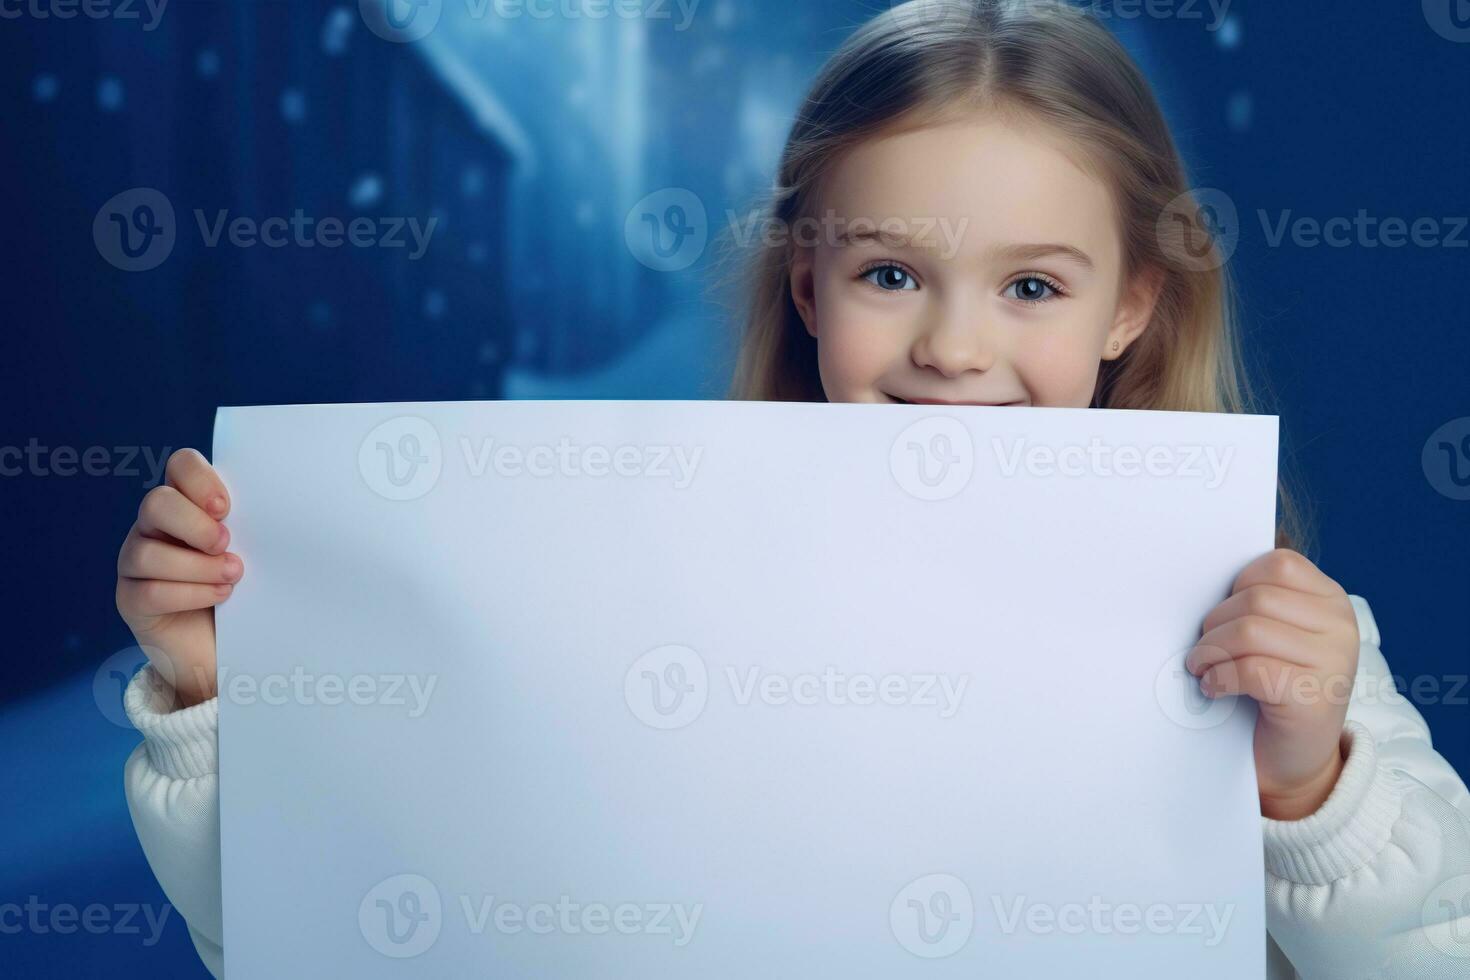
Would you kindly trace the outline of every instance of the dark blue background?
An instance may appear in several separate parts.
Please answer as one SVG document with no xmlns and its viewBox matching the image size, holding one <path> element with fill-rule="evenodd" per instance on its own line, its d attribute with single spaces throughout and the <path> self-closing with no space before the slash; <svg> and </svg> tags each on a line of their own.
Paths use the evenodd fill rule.
<svg viewBox="0 0 1470 980">
<path fill-rule="evenodd" d="M 729 326 L 708 288 L 715 251 L 681 273 L 658 273 L 636 263 L 622 236 L 630 202 L 666 186 L 690 187 L 717 218 L 766 187 L 795 104 L 823 57 L 881 3 L 703 0 L 687 32 L 666 22 L 472 22 L 447 10 L 431 41 L 392 45 L 365 31 L 355 4 L 173 1 L 151 33 L 137 21 L 38 19 L 7 0 L 0 30 L 4 168 L 4 329 L 0 331 L 0 445 L 206 448 L 217 404 L 537 397 L 719 397 L 729 372 Z M 1464 292 L 1470 249 L 1457 247 L 1271 246 L 1256 216 L 1447 218 L 1469 215 L 1470 45 L 1433 31 L 1434 4 L 1234 3 L 1226 30 L 1186 17 L 1109 18 L 1152 77 L 1198 185 L 1225 190 L 1242 217 L 1231 271 L 1241 286 L 1246 347 L 1283 419 L 1285 464 L 1299 472 L 1319 531 L 1311 554 L 1330 575 L 1373 604 L 1395 673 L 1450 684 L 1470 670 L 1470 504 L 1436 491 L 1420 461 L 1431 432 L 1470 413 L 1470 332 Z M 0 690 L 0 902 L 163 904 L 127 820 L 121 766 L 138 736 L 110 722 L 92 692 L 97 665 L 131 641 L 113 608 L 114 556 L 144 490 L 145 475 L 0 477 L 9 655 Z M 204 248 L 193 226 L 193 209 L 237 215 L 437 216 L 441 221 L 421 261 L 387 249 Z M 0 934 L 0 972 L 19 976 L 202 975 L 176 914 L 153 949 L 137 935 Z M 163 266 L 131 275 L 106 263 L 92 240 L 92 220 L 109 197 L 138 186 L 160 189 L 179 212 L 179 242 Z M 1441 752 L 1470 773 L 1470 709 L 1461 701 L 1420 700 Z"/>
</svg>

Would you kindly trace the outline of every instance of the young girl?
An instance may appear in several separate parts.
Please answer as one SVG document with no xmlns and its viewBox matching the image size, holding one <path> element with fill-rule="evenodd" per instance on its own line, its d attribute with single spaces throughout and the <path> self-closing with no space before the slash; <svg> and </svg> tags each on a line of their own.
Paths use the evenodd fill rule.
<svg viewBox="0 0 1470 980">
<path fill-rule="evenodd" d="M 868 22 L 831 58 L 805 102 L 783 155 L 767 227 L 792 233 L 763 236 L 745 292 L 752 302 L 734 393 L 748 399 L 1137 408 L 1182 411 L 1241 411 L 1250 404 L 1238 366 L 1221 259 L 1190 198 L 1182 165 L 1150 89 L 1123 49 L 1097 21 L 1057 0 L 916 0 Z M 1242 569 L 1229 596 L 1206 617 L 1188 664 L 1207 696 L 1249 695 L 1261 704 L 1255 742 L 1267 879 L 1269 977 L 1470 977 L 1470 796 L 1452 768 L 1433 750 L 1422 717 L 1393 690 L 1370 609 L 1297 552 L 1281 547 Z M 213 611 L 245 573 L 223 522 L 231 505 L 222 481 L 198 452 L 182 451 L 169 462 L 166 485 L 149 492 L 119 558 L 118 608 L 153 661 L 130 685 L 125 704 L 145 740 L 126 765 L 126 790 L 142 847 L 212 973 L 222 972 Z M 1277 544 L 1294 540 L 1284 525 Z"/>
</svg>

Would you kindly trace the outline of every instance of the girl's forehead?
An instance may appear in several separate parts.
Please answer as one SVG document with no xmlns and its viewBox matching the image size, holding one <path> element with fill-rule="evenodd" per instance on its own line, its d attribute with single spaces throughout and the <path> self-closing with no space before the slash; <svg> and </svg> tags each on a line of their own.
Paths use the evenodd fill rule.
<svg viewBox="0 0 1470 980">
<path fill-rule="evenodd" d="M 989 117 L 911 129 L 868 140 L 848 151 L 827 176 L 819 198 L 821 210 L 847 222 L 863 221 L 944 219 L 969 222 L 962 250 L 984 250 L 997 241 L 1069 241 L 1091 254 L 1105 253 L 1118 236 L 1111 192 L 1104 183 L 1080 167 L 1062 139 L 1036 127 L 1022 128 Z"/>
</svg>

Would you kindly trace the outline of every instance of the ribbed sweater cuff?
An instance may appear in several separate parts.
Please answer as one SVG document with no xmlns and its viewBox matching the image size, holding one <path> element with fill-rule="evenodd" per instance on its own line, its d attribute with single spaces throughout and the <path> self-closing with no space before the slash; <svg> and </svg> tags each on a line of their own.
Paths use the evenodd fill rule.
<svg viewBox="0 0 1470 980">
<path fill-rule="evenodd" d="M 1386 845 L 1401 811 L 1403 784 L 1389 768 L 1379 766 L 1374 740 L 1369 730 L 1357 721 L 1345 724 L 1341 743 L 1346 756 L 1337 784 L 1323 805 L 1312 815 L 1296 821 L 1281 821 L 1263 817 L 1265 867 L 1272 876 L 1307 885 L 1326 885 L 1351 874 L 1373 861 Z"/>
<path fill-rule="evenodd" d="M 176 699 L 173 688 L 148 665 L 134 676 L 125 692 L 124 705 L 128 718 L 143 735 L 148 758 L 157 771 L 170 778 L 185 779 L 217 773 L 218 698 L 214 698 L 187 708 L 173 710 Z"/>
</svg>

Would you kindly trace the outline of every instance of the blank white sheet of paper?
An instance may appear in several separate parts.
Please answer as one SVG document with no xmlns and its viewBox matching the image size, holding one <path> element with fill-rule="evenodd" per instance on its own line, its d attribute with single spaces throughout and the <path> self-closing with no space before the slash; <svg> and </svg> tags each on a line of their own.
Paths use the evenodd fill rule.
<svg viewBox="0 0 1470 980">
<path fill-rule="evenodd" d="M 1066 409 L 700 402 L 499 402 L 224 408 L 216 418 L 215 461 L 234 498 L 229 524 L 247 573 L 218 614 L 224 951 L 231 980 L 286 977 L 775 978 L 1263 978 L 1265 970 L 1264 878 L 1249 699 L 1204 700 L 1181 661 L 1245 564 L 1273 547 L 1277 445 L 1275 417 Z"/>
</svg>

